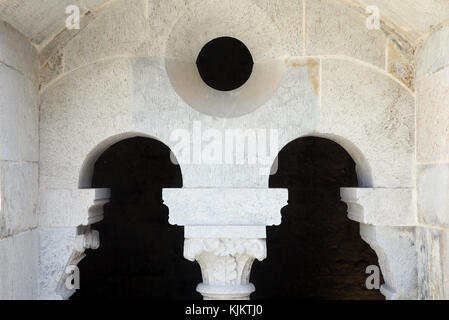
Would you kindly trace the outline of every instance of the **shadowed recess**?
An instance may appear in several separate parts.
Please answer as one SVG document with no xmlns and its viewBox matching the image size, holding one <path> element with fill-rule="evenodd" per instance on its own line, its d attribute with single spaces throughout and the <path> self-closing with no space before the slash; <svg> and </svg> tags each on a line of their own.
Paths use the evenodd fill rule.
<svg viewBox="0 0 449 320">
<path fill-rule="evenodd" d="M 201 281 L 200 269 L 196 265 L 183 258 L 183 248 L 184 236 L 182 228 L 168 225 L 168 209 L 162 202 L 162 188 L 182 188 L 182 177 L 180 167 L 170 162 L 170 149 L 156 140 L 138 137 L 124 140 L 113 145 L 102 154 L 95 164 L 93 178 L 93 188 L 111 188 L 111 201 L 104 206 L 104 220 L 91 227 L 100 232 L 100 248 L 96 250 L 86 250 L 87 256 L 79 263 L 81 287 L 71 299 L 201 299 L 200 295 L 195 290 L 195 285 Z"/>
<path fill-rule="evenodd" d="M 289 196 L 288 205 L 281 210 L 282 224 L 277 227 L 269 227 L 267 231 L 267 241 L 268 257 L 265 261 L 255 263 L 250 279 L 256 286 L 256 291 L 251 297 L 255 299 L 329 299 L 334 300 L 357 299 L 385 299 L 378 290 L 367 290 L 364 283 L 369 275 L 365 274 L 366 267 L 370 265 L 378 265 L 378 259 L 374 251 L 360 237 L 359 224 L 348 219 L 346 203 L 340 201 L 340 187 L 358 187 L 354 161 L 343 148 L 333 141 L 321 138 L 308 137 L 295 140 L 285 147 L 278 155 L 278 171 L 270 177 L 269 184 L 270 188 L 288 188 Z"/>
</svg>

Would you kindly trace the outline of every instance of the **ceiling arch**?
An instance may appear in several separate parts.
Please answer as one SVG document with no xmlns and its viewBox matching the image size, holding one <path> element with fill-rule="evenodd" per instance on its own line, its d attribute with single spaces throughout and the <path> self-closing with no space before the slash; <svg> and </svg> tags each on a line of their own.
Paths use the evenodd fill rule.
<svg viewBox="0 0 449 320">
<path fill-rule="evenodd" d="M 97 12 L 114 0 L 41 0 L 37 1 L 31 0 L 0 0 L 0 19 L 8 23 L 27 37 L 38 49 L 42 49 L 54 38 L 64 30 L 66 17 L 65 8 L 69 5 L 79 5 L 82 16 Z M 379 8 L 382 20 L 386 25 L 409 42 L 413 46 L 435 28 L 449 21 L 449 0 L 328 0 L 343 2 L 356 10 L 364 12 L 368 5 L 374 5 Z"/>
</svg>

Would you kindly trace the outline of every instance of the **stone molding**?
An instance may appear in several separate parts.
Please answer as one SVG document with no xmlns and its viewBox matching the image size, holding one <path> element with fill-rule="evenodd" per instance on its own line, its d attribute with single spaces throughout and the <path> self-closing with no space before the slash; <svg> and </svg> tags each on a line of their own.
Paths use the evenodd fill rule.
<svg viewBox="0 0 449 320">
<path fill-rule="evenodd" d="M 100 236 L 98 231 L 91 229 L 91 225 L 100 221 L 103 220 L 103 206 L 110 201 L 110 189 L 97 189 L 95 195 L 94 203 L 88 209 L 88 226 L 79 226 L 77 229 L 77 234 L 74 241 L 72 252 L 59 280 L 56 289 L 56 293 L 60 295 L 62 299 L 67 300 L 74 294 L 76 290 L 67 288 L 66 281 L 71 274 L 66 272 L 68 267 L 72 267 L 77 266 L 82 259 L 86 256 L 85 251 L 87 249 L 95 250 L 99 248 L 100 244 Z"/>
<path fill-rule="evenodd" d="M 181 188 L 179 189 L 163 189 L 163 199 L 165 204 L 170 208 L 169 219 L 169 224 L 185 226 L 190 225 L 214 226 L 219 225 L 237 226 L 264 225 L 262 226 L 279 225 L 281 222 L 281 216 L 280 211 L 283 206 L 287 205 L 288 197 L 288 189 L 250 188 Z"/>
<path fill-rule="evenodd" d="M 341 197 L 342 201 L 346 202 L 348 206 L 348 218 L 359 223 L 381 226 L 417 226 L 416 197 L 416 190 L 409 188 L 341 188 Z"/>
</svg>

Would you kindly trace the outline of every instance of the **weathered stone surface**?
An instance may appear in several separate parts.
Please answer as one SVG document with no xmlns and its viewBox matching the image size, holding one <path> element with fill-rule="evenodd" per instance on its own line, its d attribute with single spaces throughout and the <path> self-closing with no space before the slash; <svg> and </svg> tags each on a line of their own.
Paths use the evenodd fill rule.
<svg viewBox="0 0 449 320">
<path fill-rule="evenodd" d="M 4 65 L 0 65 L 0 147 L 0 159 L 14 161 L 38 161 L 38 105 L 37 86 L 21 74 L 14 70 Z"/>
<path fill-rule="evenodd" d="M 0 300 L 16 300 L 18 299 L 29 300 L 38 299 L 38 273 L 39 251 L 39 239 L 38 232 L 34 230 L 18 234 L 12 237 L 0 239 L 0 259 L 1 263 L 0 274 Z"/>
<path fill-rule="evenodd" d="M 17 70 L 20 72 L 32 81 L 37 81 L 39 72 L 37 50 L 30 44 L 28 39 L 18 32 L 5 22 L 0 21 L 0 65 L 4 64 Z"/>
<path fill-rule="evenodd" d="M 40 246 L 38 279 L 39 283 L 39 299 L 43 299 L 60 300 L 61 298 L 56 292 L 57 286 L 65 271 L 66 265 L 75 247 L 76 232 L 76 228 L 51 228 L 47 229 L 39 229 L 39 240 Z M 82 275 L 80 275 L 81 284 L 82 286 Z"/>
<path fill-rule="evenodd" d="M 415 70 L 413 62 L 413 48 L 409 44 L 389 36 L 387 43 L 387 72 L 391 73 L 395 77 L 405 85 L 412 90 L 416 89 L 415 88 Z"/>
<path fill-rule="evenodd" d="M 444 299 L 449 299 L 449 278 L 446 271 L 449 269 L 449 230 L 435 229 L 420 227 L 417 230 L 418 267 L 419 299 L 433 300 Z"/>
<path fill-rule="evenodd" d="M 352 220 L 359 222 L 363 224 L 368 224 L 378 226 L 415 226 L 417 222 L 417 218 L 415 206 L 415 198 L 413 189 L 387 189 L 382 188 L 378 189 L 364 188 L 341 188 L 341 199 L 348 204 L 348 217 Z"/>
<path fill-rule="evenodd" d="M 437 164 L 433 165 L 421 165 L 417 167 L 417 178 L 418 208 L 419 222 L 423 224 L 441 227 L 449 227 L 449 164 Z"/>
<path fill-rule="evenodd" d="M 302 56 L 302 45 L 303 32 L 302 28 L 303 18 L 303 0 L 285 0 L 281 1 L 261 0 L 253 0 L 256 4 L 262 8 L 265 12 L 273 21 L 278 28 L 281 34 L 280 35 L 281 41 L 287 53 L 292 56 Z"/>
<path fill-rule="evenodd" d="M 343 145 L 355 160 L 358 166 L 365 161 L 369 165 L 365 170 L 368 177 L 361 180 L 362 186 L 395 188 L 400 187 L 404 188 L 413 187 L 414 183 L 412 176 L 414 161 L 414 99 L 410 92 L 404 87 L 384 74 L 375 71 L 368 67 L 343 60 L 327 60 L 322 61 L 322 100 L 320 112 L 321 118 L 318 127 L 318 131 L 326 136 L 334 137 L 335 141 Z M 344 141 L 340 142 L 340 138 L 349 142 L 349 146 L 345 146 Z"/>
<path fill-rule="evenodd" d="M 139 0 L 116 1 L 102 11 L 79 33 L 70 41 L 64 49 L 65 55 L 65 65 L 66 71 L 72 70 L 80 66 L 88 64 L 102 59 L 119 56 L 146 56 L 148 52 L 146 37 L 150 33 L 146 18 L 146 1 Z"/>
<path fill-rule="evenodd" d="M 280 211 L 287 203 L 288 197 L 288 193 L 286 189 L 239 189 L 235 188 L 231 189 L 184 189 L 163 189 L 163 195 L 164 203 L 170 208 L 169 219 L 170 224 L 181 225 L 279 225 L 281 222 L 281 216 Z"/>
<path fill-rule="evenodd" d="M 66 18 L 68 17 L 65 12 L 67 6 L 72 5 L 76 5 L 80 7 L 80 12 L 82 15 L 85 11 L 80 4 L 80 0 L 46 0 L 38 2 L 30 2 L 26 0 L 13 0 L 0 3 L 0 19 L 7 21 L 11 25 L 29 38 L 33 43 L 40 44 L 62 31 L 65 27 Z"/>
<path fill-rule="evenodd" d="M 56 189 L 50 189 L 48 190 L 41 190 L 40 195 L 40 203 L 39 226 L 44 228 L 49 227 L 74 227 L 88 224 L 89 213 L 89 208 L 94 205 L 95 194 L 95 190 L 91 189 L 80 190 Z"/>
<path fill-rule="evenodd" d="M 69 4 L 76 4 L 80 6 L 82 14 L 87 10 L 99 10 L 115 1 L 107 0 L 48 0 L 37 2 L 25 0 L 4 0 L 0 5 L 0 18 L 8 22 L 38 44 L 45 43 L 64 28 L 65 14 L 64 8 Z M 401 34 L 411 42 L 413 42 L 430 31 L 436 26 L 449 18 L 448 4 L 440 0 L 425 0 L 420 1 L 412 0 L 393 1 L 385 0 L 356 0 L 343 2 L 349 6 L 356 6 L 359 11 L 363 13 L 368 5 L 378 5 L 382 18 L 394 25 L 397 32 Z M 175 2 L 167 1 L 168 5 L 174 8 L 167 17 L 175 16 L 183 1 Z M 266 6 L 283 7 L 287 1 L 270 1 Z M 295 3 L 287 6 L 290 12 L 296 11 L 296 7 L 300 5 L 300 1 L 295 1 Z M 269 0 L 254 0 L 258 5 L 263 6 Z M 149 5 L 156 1 L 150 0 Z M 194 3 L 190 0 L 185 2 Z M 342 2 L 333 1 L 338 4 Z M 291 24 L 296 24 L 292 20 Z"/>
<path fill-rule="evenodd" d="M 420 80 L 417 85 L 417 156 L 418 162 L 437 162 L 449 160 L 449 101 L 449 68 L 445 68 L 431 76 Z"/>
<path fill-rule="evenodd" d="M 250 1 L 194 1 L 172 0 L 168 1 L 155 0 L 149 2 L 149 20 L 151 33 L 150 38 L 150 56 L 161 57 L 167 53 L 169 57 L 173 57 L 173 48 L 169 45 L 166 53 L 167 39 L 172 36 L 172 41 L 180 41 L 179 49 L 195 47 L 194 53 L 199 51 L 195 44 L 201 46 L 215 37 L 226 35 L 231 36 L 236 36 L 256 51 L 255 56 L 266 55 L 274 50 L 283 50 L 269 56 L 274 57 L 285 55 L 299 56 L 302 52 L 302 1 L 287 0 L 281 1 L 258 0 Z M 187 38 L 181 37 L 182 30 L 176 30 L 176 26 L 190 30 L 186 32 Z M 250 46 L 255 41 L 259 41 L 259 46 Z M 262 48 L 266 53 L 260 52 Z M 215 18 L 218 14 L 220 18 Z"/>
<path fill-rule="evenodd" d="M 65 28 L 48 42 L 44 47 L 40 48 L 39 55 L 39 59 L 41 67 L 45 65 L 50 59 L 55 59 L 55 57 L 59 55 L 63 56 L 64 52 L 63 48 L 67 45 L 70 40 L 72 39 L 88 25 L 96 16 L 96 12 L 87 11 L 80 19 L 80 29 L 69 29 Z"/>
<path fill-rule="evenodd" d="M 224 239 L 228 238 L 241 239 L 264 239 L 267 237 L 266 226 L 260 225 L 235 226 L 231 225 L 221 225 L 217 226 L 203 225 L 186 225 L 184 228 L 184 235 L 186 239 L 190 238 L 217 239 Z"/>
<path fill-rule="evenodd" d="M 194 63 L 202 47 L 211 40 L 224 35 L 236 38 L 243 42 L 249 49 L 256 63 L 285 56 L 288 52 L 281 39 L 281 31 L 273 21 L 262 8 L 257 6 L 254 2 L 246 0 L 237 1 L 225 0 L 210 0 L 208 1 L 200 1 L 192 3 L 172 28 L 166 45 L 165 57 Z"/>
<path fill-rule="evenodd" d="M 80 0 L 80 3 L 82 7 L 88 10 L 97 10 L 101 8 L 103 6 L 108 5 L 108 3 L 113 2 L 110 0 Z"/>
<path fill-rule="evenodd" d="M 87 155 L 102 140 L 120 133 L 131 131 L 132 117 L 131 113 L 132 91 L 129 75 L 130 71 L 129 63 L 125 61 L 111 61 L 93 65 L 87 70 L 80 70 L 70 74 L 45 91 L 41 97 L 40 134 L 40 190 L 51 188 L 60 189 L 75 189 L 78 184 L 79 171 Z"/>
<path fill-rule="evenodd" d="M 63 59 L 64 59 L 62 51 L 58 51 L 51 57 L 48 60 L 41 68 L 40 73 L 40 89 L 45 87 L 63 73 L 64 71 Z"/>
<path fill-rule="evenodd" d="M 1 194 L 0 231 L 0 238 L 6 237 L 28 230 L 37 226 L 38 220 L 38 167 L 37 163 L 23 162 L 7 162 L 1 161 L 0 170 L 1 188 L 0 186 Z"/>
<path fill-rule="evenodd" d="M 449 64 L 449 53 L 447 49 L 449 42 L 449 24 L 447 24 L 435 31 L 425 40 L 419 49 L 416 55 L 416 78 L 420 80 L 425 76 L 435 72 Z"/>
<path fill-rule="evenodd" d="M 376 252 L 379 258 L 379 263 L 385 283 L 381 288 L 381 292 L 390 300 L 405 300 L 417 298 L 417 252 L 415 242 L 415 228 L 399 227 L 383 227 L 361 224 L 361 236 Z"/>
<path fill-rule="evenodd" d="M 218 118 L 198 113 L 181 100 L 171 86 L 161 62 L 153 59 L 138 59 L 133 62 L 135 88 L 134 107 L 135 130 L 158 138 L 170 147 L 181 164 L 184 187 L 264 187 L 268 186 L 268 173 L 280 149 L 294 139 L 312 133 L 318 120 L 319 86 L 319 64 L 315 61 L 299 60 L 286 60 L 286 72 L 277 90 L 269 100 L 254 112 L 240 117 L 232 118 Z M 225 160 L 226 153 L 233 153 L 232 149 L 225 146 L 226 131 L 237 133 L 237 129 L 244 133 L 246 129 L 256 134 L 261 129 L 261 134 L 266 140 L 265 158 L 262 154 L 255 164 L 250 163 L 245 155 L 243 163 L 238 163 L 236 158 L 229 165 Z M 199 149 L 198 138 L 203 140 L 200 153 L 210 144 L 203 134 L 212 134 L 211 129 L 221 137 L 223 160 L 217 164 L 202 157 L 199 161 L 193 158 L 194 152 Z M 189 139 L 185 148 L 190 151 L 190 159 L 184 161 L 180 151 L 179 134 L 188 135 Z M 270 137 L 271 129 L 275 130 L 278 136 Z M 249 144 L 245 142 L 244 150 L 248 152 Z M 149 116 L 158 113 L 158 117 Z M 234 149 L 237 143 L 234 139 Z M 158 83 L 151 80 L 158 79 Z"/>
<path fill-rule="evenodd" d="M 335 1 L 322 0 L 306 1 L 306 54 L 314 56 L 319 55 L 343 55 L 361 60 L 367 62 L 384 69 L 385 65 L 385 55 L 386 35 L 380 30 L 371 30 L 366 27 L 366 17 L 350 8 L 346 5 Z"/>
<path fill-rule="evenodd" d="M 410 0 L 393 1 L 387 0 L 355 0 L 355 2 L 360 4 L 363 10 L 369 5 L 374 5 L 378 7 L 382 18 L 395 24 L 395 29 L 404 36 L 411 41 L 415 40 L 426 33 L 432 30 L 435 26 L 449 18 L 449 5 L 446 1 L 432 0 L 420 0 L 422 1 Z"/>
</svg>

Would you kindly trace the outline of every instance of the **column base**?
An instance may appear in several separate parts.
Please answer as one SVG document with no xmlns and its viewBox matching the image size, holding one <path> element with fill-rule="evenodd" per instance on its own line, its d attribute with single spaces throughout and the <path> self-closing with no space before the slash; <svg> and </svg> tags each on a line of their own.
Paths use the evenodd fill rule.
<svg viewBox="0 0 449 320">
<path fill-rule="evenodd" d="M 200 283 L 196 289 L 202 295 L 204 300 L 250 300 L 250 296 L 255 290 L 255 286 L 250 283 L 245 285 L 225 286 L 215 285 L 211 285 Z"/>
</svg>

